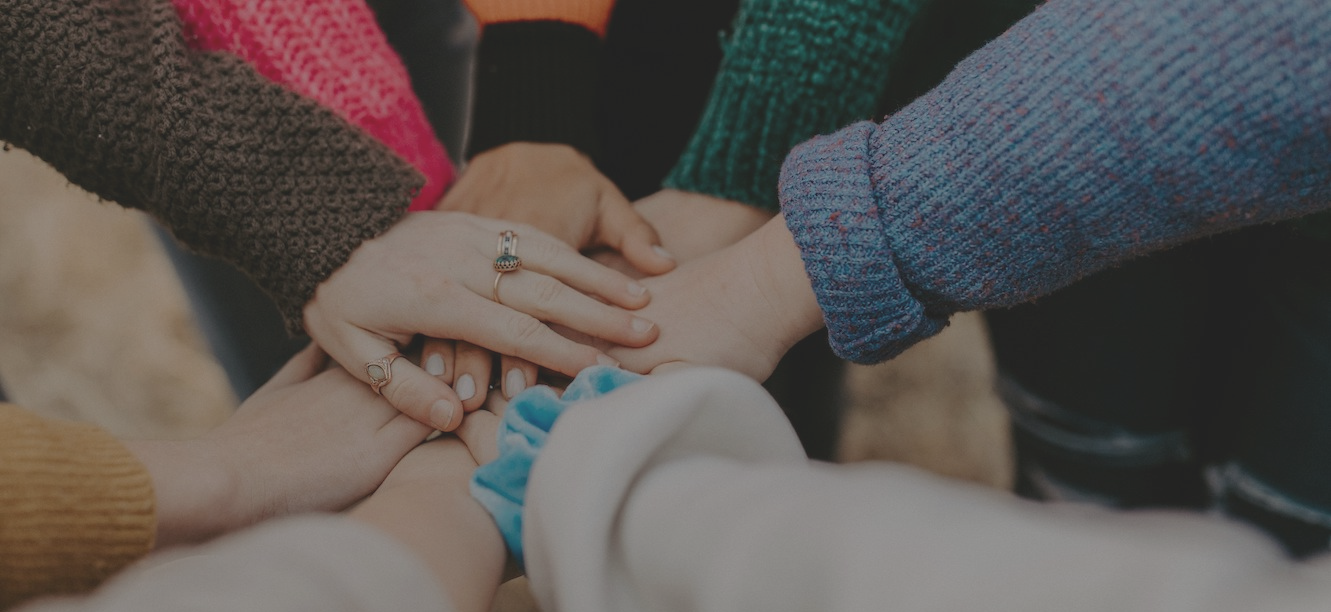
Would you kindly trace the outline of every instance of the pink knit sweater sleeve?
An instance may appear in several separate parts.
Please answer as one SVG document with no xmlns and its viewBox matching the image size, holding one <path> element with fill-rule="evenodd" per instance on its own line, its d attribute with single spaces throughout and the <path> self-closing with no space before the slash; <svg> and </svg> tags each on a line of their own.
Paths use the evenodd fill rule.
<svg viewBox="0 0 1331 612">
<path fill-rule="evenodd" d="M 454 170 L 440 141 L 436 137 L 411 86 L 405 66 L 390 47 L 364 0 L 172 0 L 182 21 L 188 45 L 199 50 L 229 52 L 242 58 L 262 75 L 324 105 L 387 145 L 426 177 L 426 184 L 413 200 L 411 210 L 430 210 L 454 178 Z"/>
</svg>

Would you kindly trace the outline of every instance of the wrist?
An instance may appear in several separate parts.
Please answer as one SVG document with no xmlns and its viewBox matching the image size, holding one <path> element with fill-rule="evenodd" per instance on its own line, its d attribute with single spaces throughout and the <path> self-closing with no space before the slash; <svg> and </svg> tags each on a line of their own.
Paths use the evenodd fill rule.
<svg viewBox="0 0 1331 612">
<path fill-rule="evenodd" d="M 377 491 L 348 514 L 353 518 L 370 525 L 396 539 L 416 554 L 435 576 L 458 610 L 488 610 L 504 569 L 506 553 L 500 532 L 488 513 L 470 494 L 468 484 L 475 465 L 467 448 L 455 439 L 446 438 L 418 446 L 405 458 Z"/>
<path fill-rule="evenodd" d="M 158 440 L 128 441 L 124 444 L 147 469 L 151 479 L 155 500 L 157 529 L 156 546 L 160 548 L 202 541 L 247 524 L 243 514 L 237 506 L 239 499 L 236 474 L 210 439 L 202 438 L 188 441 Z"/>
<path fill-rule="evenodd" d="M 744 241 L 749 244 L 743 250 L 743 260 L 753 278 L 761 299 L 756 302 L 766 311 L 763 320 L 770 321 L 771 336 L 779 353 L 783 354 L 804 338 L 823 327 L 824 320 L 810 281 L 805 271 L 799 249 L 782 216 L 776 216 Z"/>
</svg>

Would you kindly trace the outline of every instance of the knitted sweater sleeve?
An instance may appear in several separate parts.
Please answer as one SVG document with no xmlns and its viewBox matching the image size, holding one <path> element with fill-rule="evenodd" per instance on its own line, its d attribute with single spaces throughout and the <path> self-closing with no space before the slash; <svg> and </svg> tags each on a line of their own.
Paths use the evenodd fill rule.
<svg viewBox="0 0 1331 612">
<path fill-rule="evenodd" d="M 786 159 L 779 188 L 786 221 L 800 248 L 837 352 L 861 363 L 887 359 L 942 328 L 951 312 L 1011 305 L 1035 298 L 1125 259 L 1218 232 L 1308 214 L 1331 203 L 1331 4 L 1316 0 L 1271 3 L 1264 0 L 1052 0 L 961 64 L 941 85 L 880 124 L 861 123 L 801 145 Z"/>
<path fill-rule="evenodd" d="M 301 329 L 301 309 L 320 282 L 341 266 L 360 243 L 384 231 L 397 220 L 423 182 L 419 174 L 380 143 L 314 102 L 268 81 L 234 55 L 190 51 L 185 44 L 177 14 L 169 0 L 72 0 L 60 2 L 0 0 L 0 138 L 35 153 L 78 185 L 106 199 L 150 212 L 194 250 L 226 259 L 244 270 L 275 299 L 293 333 Z"/>
<path fill-rule="evenodd" d="M 924 0 L 743 0 L 731 35 L 723 43 L 724 55 L 708 104 L 691 141 L 664 182 L 666 187 L 704 193 L 773 210 L 778 209 L 777 186 L 781 162 L 793 146 L 817 134 L 827 133 L 858 120 L 871 118 L 888 82 L 888 65 Z"/>
<path fill-rule="evenodd" d="M 478 51 L 472 117 L 466 154 L 472 156 L 510 142 L 565 143 L 594 158 L 600 149 L 595 112 L 598 86 L 601 43 L 614 5 L 614 0 L 464 0 L 482 28 Z"/>
<path fill-rule="evenodd" d="M 0 609 L 6 609 L 23 600 L 40 595 L 89 591 L 115 572 L 146 554 L 151 548 L 155 535 L 154 497 L 150 477 L 141 463 L 120 443 L 104 431 L 87 424 L 44 419 L 15 406 L 0 403 Z"/>
</svg>

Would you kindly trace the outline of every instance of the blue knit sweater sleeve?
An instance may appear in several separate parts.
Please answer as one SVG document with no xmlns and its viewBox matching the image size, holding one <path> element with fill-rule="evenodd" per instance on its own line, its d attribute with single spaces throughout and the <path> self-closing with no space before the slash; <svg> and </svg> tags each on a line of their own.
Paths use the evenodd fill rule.
<svg viewBox="0 0 1331 612">
<path fill-rule="evenodd" d="M 941 85 L 880 124 L 860 123 L 796 147 L 783 166 L 780 194 L 787 224 L 796 238 L 838 354 L 863 363 L 886 359 L 940 330 L 953 312 L 1012 305 L 1033 299 L 1128 258 L 1226 230 L 1303 215 L 1331 206 L 1331 2 L 1316 0 L 1052 0 L 961 64 Z"/>
</svg>

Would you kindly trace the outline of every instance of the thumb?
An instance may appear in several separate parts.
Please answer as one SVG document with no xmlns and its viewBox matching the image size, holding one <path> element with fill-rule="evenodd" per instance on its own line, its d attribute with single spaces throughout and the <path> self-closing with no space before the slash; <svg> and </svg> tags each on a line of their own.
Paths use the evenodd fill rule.
<svg viewBox="0 0 1331 612">
<path fill-rule="evenodd" d="M 653 276 L 668 272 L 676 266 L 676 260 L 660 246 L 661 241 L 656 231 L 619 192 L 603 195 L 598 232 L 599 243 L 620 252 L 633 267 L 646 275 Z"/>
</svg>

